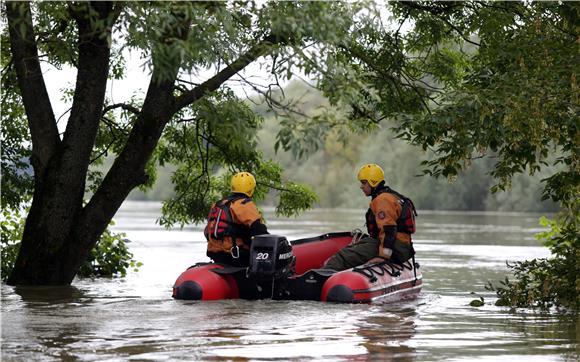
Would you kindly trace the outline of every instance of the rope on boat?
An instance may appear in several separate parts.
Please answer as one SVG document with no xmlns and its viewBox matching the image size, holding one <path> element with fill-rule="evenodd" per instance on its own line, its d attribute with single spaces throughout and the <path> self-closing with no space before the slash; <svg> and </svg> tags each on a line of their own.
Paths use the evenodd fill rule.
<svg viewBox="0 0 580 362">
<path fill-rule="evenodd" d="M 412 264 L 414 276 L 414 279 L 412 283 L 413 288 L 416 284 L 418 279 L 417 276 L 417 270 L 420 266 L 419 263 L 416 262 L 415 255 L 415 251 L 413 246 L 413 242 L 412 241 L 410 242 L 412 253 Z"/>
<path fill-rule="evenodd" d="M 366 266 L 358 267 L 353 268 L 352 271 L 357 272 L 363 275 L 368 278 L 372 282 L 377 281 L 377 276 L 384 276 L 386 272 L 393 277 L 398 277 L 404 269 L 413 270 L 413 266 L 418 267 L 417 263 L 412 264 L 407 261 L 402 264 L 396 264 L 386 260 L 383 262 Z M 416 279 L 416 273 L 415 276 Z"/>
<path fill-rule="evenodd" d="M 418 265 L 415 260 L 415 254 L 413 251 L 412 260 L 412 264 L 414 267 L 413 271 L 414 273 L 414 279 L 412 283 L 413 288 L 415 286 L 418 279 L 417 278 L 417 274 L 416 270 L 418 266 Z"/>
</svg>

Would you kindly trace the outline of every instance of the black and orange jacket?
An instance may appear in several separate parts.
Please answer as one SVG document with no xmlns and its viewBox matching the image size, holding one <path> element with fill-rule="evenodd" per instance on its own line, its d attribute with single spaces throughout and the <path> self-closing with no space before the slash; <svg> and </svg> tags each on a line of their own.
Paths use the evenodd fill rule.
<svg viewBox="0 0 580 362">
<path fill-rule="evenodd" d="M 207 252 L 223 252 L 229 254 L 233 246 L 236 245 L 242 249 L 249 250 L 251 242 L 251 237 L 255 235 L 268 234 L 267 229 L 263 222 L 262 217 L 253 201 L 244 195 L 234 194 L 231 197 L 221 200 L 212 206 L 212 209 L 217 204 L 223 205 L 227 203 L 228 208 L 223 208 L 225 212 L 229 212 L 230 222 L 232 227 L 227 228 L 226 232 L 216 238 L 214 233 L 207 230 L 209 225 L 209 219 L 205 234 L 208 242 Z"/>
<path fill-rule="evenodd" d="M 400 198 L 393 194 L 388 192 L 379 192 L 382 190 L 377 190 L 370 203 L 366 216 L 367 230 L 370 236 L 378 239 L 380 243 L 379 251 L 379 255 L 383 257 L 388 257 L 383 253 L 383 248 L 388 247 L 392 249 L 392 243 L 395 239 L 406 244 L 411 244 L 411 234 L 397 231 L 397 222 L 401 216 L 402 208 Z M 385 234 L 390 231 L 390 235 Z"/>
</svg>

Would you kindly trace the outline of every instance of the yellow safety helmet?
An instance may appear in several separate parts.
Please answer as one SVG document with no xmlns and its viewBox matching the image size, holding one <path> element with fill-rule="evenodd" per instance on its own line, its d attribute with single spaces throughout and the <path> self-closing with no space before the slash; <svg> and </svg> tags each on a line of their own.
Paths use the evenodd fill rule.
<svg viewBox="0 0 580 362">
<path fill-rule="evenodd" d="M 382 168 L 376 164 L 364 164 L 359 170 L 357 177 L 359 181 L 367 181 L 372 188 L 376 187 L 380 182 L 385 180 L 384 176 L 384 172 Z"/>
<path fill-rule="evenodd" d="M 231 182 L 231 191 L 234 193 L 241 193 L 247 195 L 248 197 L 252 197 L 256 186 L 256 181 L 254 177 L 251 173 L 245 172 L 239 172 L 232 177 Z"/>
</svg>

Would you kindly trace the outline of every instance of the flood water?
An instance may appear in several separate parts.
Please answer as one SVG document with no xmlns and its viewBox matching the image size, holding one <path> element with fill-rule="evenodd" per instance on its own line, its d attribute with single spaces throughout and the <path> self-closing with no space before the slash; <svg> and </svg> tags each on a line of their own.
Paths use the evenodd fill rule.
<svg viewBox="0 0 580 362">
<path fill-rule="evenodd" d="M 202 227 L 188 227 L 178 231 L 168 231 L 154 224 L 160 212 L 157 203 L 127 202 L 116 216 L 115 230 L 127 233 L 135 259 L 144 263 L 140 271 L 121 279 L 75 280 L 71 288 L 17 288 L 1 285 L 1 361 L 176 361 L 247 361 L 516 361 L 577 361 L 580 355 L 579 324 L 575 317 L 539 314 L 529 310 L 514 311 L 493 306 L 494 294 L 483 289 L 488 280 L 497 281 L 504 278 L 507 272 L 506 262 L 548 256 L 548 251 L 532 236 L 539 231 L 538 214 L 443 212 L 420 212 L 415 240 L 417 259 L 423 270 L 423 290 L 418 300 L 401 303 L 378 305 L 350 305 L 303 301 L 257 301 L 229 300 L 210 302 L 179 301 L 171 299 L 171 288 L 178 275 L 195 262 L 207 261 Z M 270 232 L 286 236 L 291 240 L 362 227 L 365 210 L 314 210 L 294 219 L 275 218 L 270 209 L 265 214 Z M 477 297 L 472 292 L 484 297 L 487 304 L 480 308 L 470 307 L 469 302 Z"/>
</svg>

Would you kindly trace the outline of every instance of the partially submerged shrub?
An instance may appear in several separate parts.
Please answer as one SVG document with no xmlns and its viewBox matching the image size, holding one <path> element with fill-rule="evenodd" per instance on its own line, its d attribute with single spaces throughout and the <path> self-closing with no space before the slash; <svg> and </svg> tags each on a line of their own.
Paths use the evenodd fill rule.
<svg viewBox="0 0 580 362">
<path fill-rule="evenodd" d="M 80 277 L 108 277 L 119 276 L 124 277 L 127 273 L 127 269 L 132 268 L 135 272 L 143 264 L 132 259 L 133 255 L 128 249 L 126 244 L 130 242 L 124 233 L 114 233 L 107 229 L 102 235 L 99 241 L 92 250 L 88 258 L 81 267 L 77 275 Z"/>
<path fill-rule="evenodd" d="M 541 225 L 550 227 L 548 231 L 537 234 L 537 238 L 544 241 L 545 245 L 549 247 L 553 254 L 551 258 L 534 259 L 529 261 L 516 262 L 512 264 L 507 264 L 512 271 L 514 276 L 513 281 L 506 278 L 497 285 L 488 282 L 486 289 L 495 291 L 498 297 L 495 305 L 515 307 L 526 307 L 546 309 L 553 307 L 570 311 L 580 311 L 580 235 L 577 228 L 579 216 L 577 214 L 574 218 L 562 223 L 544 218 L 541 219 Z"/>
<path fill-rule="evenodd" d="M 21 217 L 19 212 L 8 209 L 4 209 L 2 212 L 2 219 L 0 223 L 1 228 L 0 235 L 0 241 L 1 279 L 6 280 L 11 272 L 20 248 L 20 242 L 24 225 L 24 218 Z"/>
</svg>

